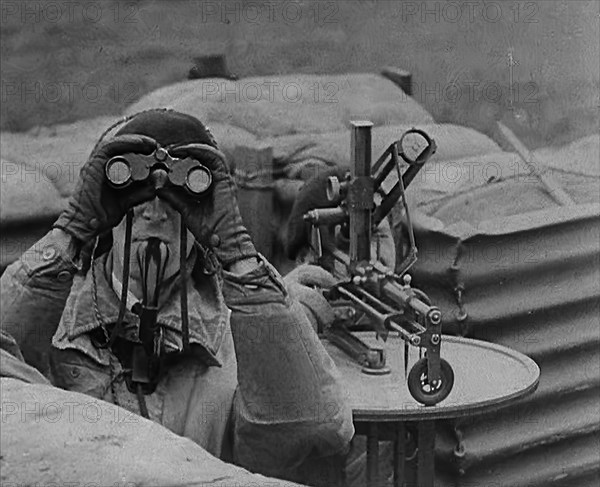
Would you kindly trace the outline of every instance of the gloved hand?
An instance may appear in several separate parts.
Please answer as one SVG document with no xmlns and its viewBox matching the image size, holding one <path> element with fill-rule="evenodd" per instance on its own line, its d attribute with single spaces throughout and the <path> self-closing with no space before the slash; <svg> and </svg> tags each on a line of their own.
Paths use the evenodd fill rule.
<svg viewBox="0 0 600 487">
<path fill-rule="evenodd" d="M 182 216 L 186 225 L 199 243 L 213 249 L 217 257 L 225 268 L 236 262 L 250 258 L 254 258 L 258 255 L 251 238 L 243 223 L 237 202 L 236 187 L 225 163 L 225 156 L 218 150 L 206 144 L 189 144 L 168 150 L 172 155 L 179 158 L 192 157 L 206 166 L 212 173 L 212 185 L 208 193 L 200 199 L 194 199 L 181 188 L 167 186 L 158 190 L 158 196 L 172 205 Z"/>
<path fill-rule="evenodd" d="M 68 207 L 61 213 L 53 228 L 59 228 L 83 243 L 92 240 L 105 231 L 111 229 L 121 221 L 129 209 L 155 197 L 155 191 L 152 186 L 144 184 L 118 191 L 110 187 L 105 177 L 105 166 L 109 159 L 120 154 L 130 153 L 151 154 L 156 148 L 156 142 L 151 138 L 140 135 L 120 135 L 104 141 L 94 152 L 80 171 L 80 177 L 73 195 L 69 198 Z"/>
<path fill-rule="evenodd" d="M 331 274 L 319 266 L 304 264 L 296 268 L 286 275 L 283 279 L 289 294 L 301 304 L 306 315 L 316 332 L 320 332 L 334 321 L 334 311 L 323 295 L 321 290 L 329 288 L 336 284 L 336 281 Z"/>
<path fill-rule="evenodd" d="M 334 286 L 337 282 L 334 277 L 320 266 L 308 264 L 303 264 L 290 271 L 284 278 L 284 282 L 287 284 L 297 283 L 306 286 L 316 288 L 321 288 L 325 289 Z"/>
</svg>

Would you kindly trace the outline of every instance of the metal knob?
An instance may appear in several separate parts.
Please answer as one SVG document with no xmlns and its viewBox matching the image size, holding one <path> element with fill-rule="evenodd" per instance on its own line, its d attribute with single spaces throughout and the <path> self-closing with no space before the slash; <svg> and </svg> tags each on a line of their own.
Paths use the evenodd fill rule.
<svg viewBox="0 0 600 487">
<path fill-rule="evenodd" d="M 341 185 L 339 179 L 335 176 L 329 176 L 327 182 L 326 194 L 329 201 L 332 202 L 339 200 L 341 193 Z"/>
<path fill-rule="evenodd" d="M 437 309 L 433 309 L 429 314 L 429 319 L 432 324 L 436 325 L 440 323 L 442 319 L 442 315 L 440 311 Z"/>
</svg>

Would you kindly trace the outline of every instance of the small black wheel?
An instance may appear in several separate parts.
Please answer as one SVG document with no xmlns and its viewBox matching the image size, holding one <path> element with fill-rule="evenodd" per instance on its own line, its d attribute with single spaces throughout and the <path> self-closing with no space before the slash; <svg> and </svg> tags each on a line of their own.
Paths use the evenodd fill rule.
<svg viewBox="0 0 600 487">
<path fill-rule="evenodd" d="M 426 358 L 421 358 L 412 368 L 408 377 L 408 388 L 413 398 L 420 403 L 426 406 L 431 406 L 440 402 L 448 396 L 452 389 L 454 381 L 454 375 L 453 370 L 449 363 L 443 359 L 440 359 L 440 366 L 441 378 L 433 384 L 429 384 L 427 373 L 428 370 Z"/>
</svg>

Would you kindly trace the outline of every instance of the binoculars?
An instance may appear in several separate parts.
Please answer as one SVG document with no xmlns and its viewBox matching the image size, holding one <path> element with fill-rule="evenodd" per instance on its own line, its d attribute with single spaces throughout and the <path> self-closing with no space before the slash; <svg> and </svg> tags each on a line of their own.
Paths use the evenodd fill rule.
<svg viewBox="0 0 600 487">
<path fill-rule="evenodd" d="M 164 148 L 159 148 L 149 155 L 130 153 L 113 157 L 108 161 L 105 167 L 105 175 L 110 186 L 117 189 L 125 188 L 135 182 L 150 181 L 157 190 L 169 183 L 174 186 L 183 188 L 193 196 L 200 196 L 207 192 L 212 183 L 212 175 L 209 169 L 197 160 L 189 157 L 184 159 L 173 158 Z"/>
</svg>

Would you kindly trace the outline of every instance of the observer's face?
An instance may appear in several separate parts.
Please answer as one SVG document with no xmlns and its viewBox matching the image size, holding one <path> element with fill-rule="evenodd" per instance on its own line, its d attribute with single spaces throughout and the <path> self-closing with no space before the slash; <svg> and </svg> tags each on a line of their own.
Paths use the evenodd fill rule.
<svg viewBox="0 0 600 487">
<path fill-rule="evenodd" d="M 159 198 L 155 199 L 134 207 L 133 211 L 131 255 L 131 277 L 139 277 L 139 270 L 135 264 L 139 246 L 150 238 L 157 238 L 167 246 L 169 257 L 167 263 L 166 276 L 172 275 L 179 270 L 180 254 L 180 214 L 167 203 Z M 124 248 L 126 225 L 125 217 L 113 230 L 113 251 L 122 256 Z M 187 257 L 193 248 L 194 236 L 186 229 L 187 239 Z"/>
</svg>

